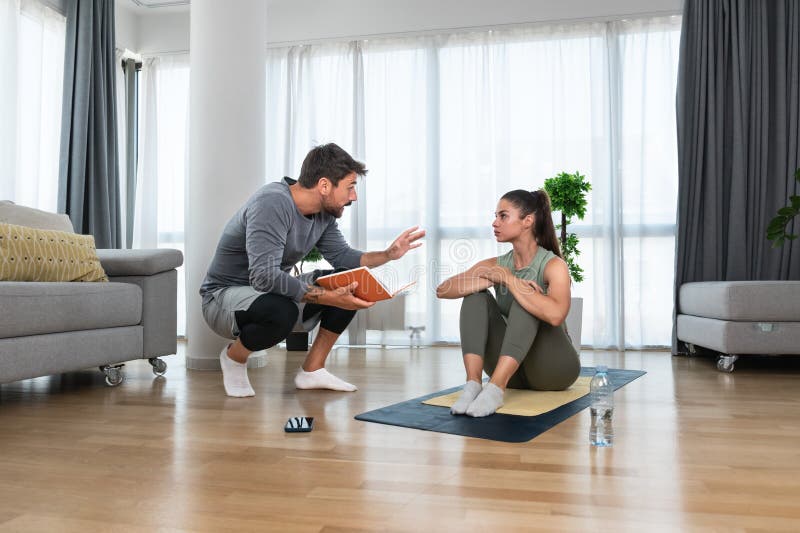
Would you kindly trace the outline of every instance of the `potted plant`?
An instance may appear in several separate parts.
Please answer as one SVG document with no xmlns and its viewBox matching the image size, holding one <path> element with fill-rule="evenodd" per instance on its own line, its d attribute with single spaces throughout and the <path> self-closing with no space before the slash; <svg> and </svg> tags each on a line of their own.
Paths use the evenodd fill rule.
<svg viewBox="0 0 800 533">
<path fill-rule="evenodd" d="M 778 210 L 777 216 L 772 219 L 767 228 L 767 239 L 773 241 L 773 247 L 776 248 L 783 245 L 786 240 L 792 240 L 797 239 L 798 235 L 789 234 L 786 229 L 791 220 L 800 213 L 800 195 L 792 195 L 789 197 L 790 205 L 783 207 Z M 795 180 L 800 184 L 800 167 L 795 172 Z"/>
<path fill-rule="evenodd" d="M 544 188 L 550 197 L 552 210 L 561 214 L 561 222 L 555 226 L 560 232 L 559 240 L 564 261 L 566 262 L 573 282 L 578 283 L 583 281 L 583 270 L 577 263 L 577 256 L 581 254 L 578 248 L 579 240 L 576 234 L 568 232 L 568 225 L 572 223 L 574 216 L 582 220 L 585 216 L 587 204 L 586 194 L 591 190 L 591 184 L 577 171 L 572 174 L 563 172 L 544 181 Z M 580 351 L 580 340 L 582 325 L 582 318 L 583 298 L 572 298 L 570 310 L 566 320 L 567 329 L 577 350 Z"/>
<path fill-rule="evenodd" d="M 286 339 L 286 349 L 290 351 L 307 351 L 309 346 L 309 332 L 302 331 L 300 332 L 291 332 Z M 303 274 L 303 267 L 306 262 L 314 263 L 323 259 L 321 252 L 315 247 L 305 255 L 299 264 L 300 265 L 295 265 L 294 270 L 295 275 Z"/>
</svg>

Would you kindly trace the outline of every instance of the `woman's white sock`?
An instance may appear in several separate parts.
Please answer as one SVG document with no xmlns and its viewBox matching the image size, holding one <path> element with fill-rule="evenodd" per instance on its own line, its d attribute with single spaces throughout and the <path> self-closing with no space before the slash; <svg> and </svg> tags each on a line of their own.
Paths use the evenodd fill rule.
<svg viewBox="0 0 800 533">
<path fill-rule="evenodd" d="M 497 409 L 503 406 L 504 391 L 489 381 L 482 391 L 469 406 L 466 411 L 466 415 L 474 417 L 484 417 L 495 413 Z"/>
<path fill-rule="evenodd" d="M 297 389 L 327 389 L 331 390 L 352 392 L 357 390 L 357 386 L 344 381 L 330 373 L 324 368 L 319 369 L 311 372 L 307 372 L 300 368 L 295 378 L 295 384 Z"/>
<path fill-rule="evenodd" d="M 464 414 L 469 406 L 482 390 L 481 384 L 471 380 L 466 382 L 463 388 L 462 393 L 454 404 L 452 405 L 450 410 L 451 414 Z"/>
</svg>

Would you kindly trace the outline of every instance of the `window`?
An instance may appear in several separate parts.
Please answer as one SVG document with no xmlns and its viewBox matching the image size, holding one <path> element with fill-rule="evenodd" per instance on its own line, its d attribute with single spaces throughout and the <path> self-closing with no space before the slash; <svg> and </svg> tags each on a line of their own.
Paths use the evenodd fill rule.
<svg viewBox="0 0 800 533">
<path fill-rule="evenodd" d="M 419 277 L 417 289 L 407 300 L 406 323 L 426 325 L 427 341 L 458 341 L 458 301 L 437 301 L 433 290 L 440 280 L 482 259 L 507 251 L 493 240 L 490 226 L 495 205 L 502 193 L 515 188 L 535 189 L 557 172 L 581 170 L 593 184 L 587 219 L 573 227 L 582 238 L 580 263 L 587 273 L 586 281 L 574 287 L 573 295 L 584 297 L 584 344 L 606 347 L 668 345 L 670 340 L 677 175 L 674 105 L 680 17 L 522 28 L 510 30 L 362 41 L 333 45 L 302 46 L 270 50 L 268 65 L 268 110 L 267 171 L 274 178 L 297 171 L 308 148 L 320 142 L 335 141 L 366 162 L 370 171 L 353 214 L 365 219 L 366 236 L 359 244 L 352 222 L 343 223 L 356 245 L 379 250 L 404 228 L 420 223 L 429 231 L 424 248 L 385 268 L 396 278 Z"/>
<path fill-rule="evenodd" d="M 0 0 L 0 69 L 3 73 L 0 84 L 0 199 L 9 199 L 18 204 L 56 212 L 57 206 L 63 75 L 66 22 L 64 16 L 44 5 L 32 0 Z"/>
</svg>

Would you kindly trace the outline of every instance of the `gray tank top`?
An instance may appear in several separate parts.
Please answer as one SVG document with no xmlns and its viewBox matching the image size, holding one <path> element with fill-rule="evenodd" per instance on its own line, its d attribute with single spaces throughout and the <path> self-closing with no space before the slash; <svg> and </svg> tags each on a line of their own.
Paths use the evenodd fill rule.
<svg viewBox="0 0 800 533">
<path fill-rule="evenodd" d="M 540 246 L 537 251 L 530 264 L 520 269 L 514 269 L 513 250 L 497 258 L 497 264 L 508 268 L 513 272 L 515 276 L 522 279 L 535 281 L 546 293 L 548 288 L 543 279 L 545 266 L 549 260 L 557 256 L 552 252 Z M 508 316 L 514 297 L 505 285 L 495 284 L 495 291 L 499 308 L 504 316 Z"/>
</svg>

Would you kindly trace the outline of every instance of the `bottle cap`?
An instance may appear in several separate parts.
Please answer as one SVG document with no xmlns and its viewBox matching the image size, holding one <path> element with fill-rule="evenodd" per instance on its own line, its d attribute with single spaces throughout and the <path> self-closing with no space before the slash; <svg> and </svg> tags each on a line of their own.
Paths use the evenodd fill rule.
<svg viewBox="0 0 800 533">
<path fill-rule="evenodd" d="M 609 368 L 605 365 L 597 365 L 596 368 L 596 372 L 601 373 L 607 373 L 608 369 Z"/>
</svg>

